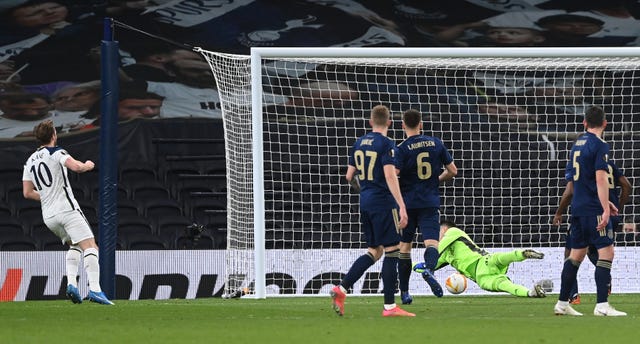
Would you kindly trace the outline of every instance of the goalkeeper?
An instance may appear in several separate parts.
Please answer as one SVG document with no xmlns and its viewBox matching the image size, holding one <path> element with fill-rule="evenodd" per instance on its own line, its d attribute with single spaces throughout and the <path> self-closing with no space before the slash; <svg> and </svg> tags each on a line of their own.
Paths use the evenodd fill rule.
<svg viewBox="0 0 640 344">
<path fill-rule="evenodd" d="M 506 275 L 509 265 L 514 262 L 518 262 L 528 259 L 542 259 L 544 254 L 530 249 L 516 250 L 509 252 L 489 253 L 477 246 L 465 232 L 460 229 L 451 221 L 443 220 L 440 227 L 440 241 L 438 250 L 440 255 L 436 266 L 437 270 L 449 264 L 459 272 L 475 282 L 484 290 L 494 292 L 506 292 L 519 297 L 534 297 L 541 298 L 547 296 L 541 284 L 536 284 L 532 289 L 513 283 Z M 424 269 L 424 263 L 418 263 L 413 267 L 414 271 L 421 273 Z"/>
</svg>

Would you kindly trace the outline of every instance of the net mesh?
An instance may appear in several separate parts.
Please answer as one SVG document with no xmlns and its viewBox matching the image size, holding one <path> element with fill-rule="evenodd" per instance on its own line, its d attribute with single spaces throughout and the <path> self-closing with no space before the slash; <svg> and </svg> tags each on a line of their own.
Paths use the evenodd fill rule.
<svg viewBox="0 0 640 344">
<path fill-rule="evenodd" d="M 459 169 L 459 176 L 441 186 L 442 202 L 441 217 L 452 219 L 464 228 L 480 246 L 491 248 L 564 246 L 567 221 L 559 228 L 550 224 L 564 189 L 564 170 L 573 140 L 583 131 L 582 120 L 585 108 L 594 105 L 604 107 L 609 123 L 604 137 L 610 144 L 613 159 L 633 185 L 637 185 L 640 163 L 639 128 L 640 58 L 579 58 L 274 58 L 262 60 L 264 176 L 264 195 L 252 195 L 252 182 L 250 57 L 203 52 L 214 72 L 221 97 L 227 150 L 229 230 L 227 268 L 232 290 L 240 285 L 251 287 L 253 231 L 253 197 L 264 197 L 266 250 L 363 249 L 364 245 L 360 234 L 358 196 L 352 192 L 344 179 L 349 148 L 356 138 L 369 131 L 368 119 L 370 108 L 382 103 L 392 110 L 394 121 L 387 135 L 399 143 L 404 139 L 400 118 L 402 111 L 413 108 L 423 112 L 425 134 L 441 138 L 452 154 Z M 637 195 L 622 210 L 626 230 L 616 229 L 617 246 L 637 246 L 636 233 L 630 229 L 638 220 Z M 304 269 L 305 264 L 327 264 L 354 256 L 347 250 L 332 250 L 311 262 L 288 260 L 280 263 L 284 272 Z M 329 275 L 320 284 L 337 282 L 335 275 Z M 267 276 L 267 284 L 274 283 L 275 276 Z"/>
</svg>

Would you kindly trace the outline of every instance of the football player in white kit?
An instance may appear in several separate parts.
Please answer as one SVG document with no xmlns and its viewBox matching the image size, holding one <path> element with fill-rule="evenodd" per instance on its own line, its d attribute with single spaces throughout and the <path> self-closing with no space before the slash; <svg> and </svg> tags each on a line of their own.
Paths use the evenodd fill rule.
<svg viewBox="0 0 640 344">
<path fill-rule="evenodd" d="M 80 260 L 82 256 L 89 284 L 88 300 L 102 304 L 109 305 L 114 305 L 102 292 L 99 282 L 99 270 L 98 249 L 89 224 L 74 197 L 67 174 L 67 169 L 80 173 L 92 170 L 95 166 L 92 161 L 81 162 L 73 158 L 63 149 L 57 146 L 57 135 L 56 130 L 51 120 L 45 120 L 34 127 L 34 134 L 40 146 L 28 159 L 25 164 L 23 174 L 23 196 L 28 199 L 40 201 L 44 223 L 53 232 L 66 244 L 71 246 L 66 255 L 66 269 L 68 284 L 66 294 L 75 304 L 82 302 L 77 286 L 77 279 Z"/>
</svg>

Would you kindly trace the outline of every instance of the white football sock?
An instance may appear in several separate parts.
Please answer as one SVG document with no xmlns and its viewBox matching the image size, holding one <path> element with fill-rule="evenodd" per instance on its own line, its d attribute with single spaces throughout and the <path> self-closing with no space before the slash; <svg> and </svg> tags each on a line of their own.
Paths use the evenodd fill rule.
<svg viewBox="0 0 640 344">
<path fill-rule="evenodd" d="M 73 285 L 71 286 L 77 287 L 77 279 L 79 266 L 82 253 L 81 249 L 76 245 L 72 245 L 66 254 L 66 273 L 67 277 L 68 285 Z"/>
<path fill-rule="evenodd" d="M 98 250 L 95 248 L 89 248 L 84 251 L 84 267 L 87 274 L 89 285 L 90 290 L 96 292 L 101 292 L 99 281 L 100 271 L 99 267 Z"/>
</svg>

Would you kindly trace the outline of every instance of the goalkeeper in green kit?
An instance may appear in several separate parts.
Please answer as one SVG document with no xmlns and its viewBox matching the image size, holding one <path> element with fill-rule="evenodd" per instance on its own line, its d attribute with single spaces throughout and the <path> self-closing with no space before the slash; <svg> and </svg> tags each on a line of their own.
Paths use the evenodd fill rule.
<svg viewBox="0 0 640 344">
<path fill-rule="evenodd" d="M 508 252 L 490 253 L 477 246 L 465 232 L 458 228 L 452 221 L 443 220 L 440 229 L 439 258 L 436 266 L 436 270 L 449 265 L 473 281 L 484 290 L 494 292 L 506 292 L 519 297 L 534 297 L 541 298 L 547 296 L 541 284 L 536 284 L 532 289 L 513 283 L 506 275 L 509 265 L 514 262 L 519 262 L 528 259 L 542 259 L 544 254 L 530 249 L 520 250 L 515 250 Z M 414 265 L 413 270 L 420 273 L 424 270 L 424 263 L 418 263 Z"/>
</svg>

